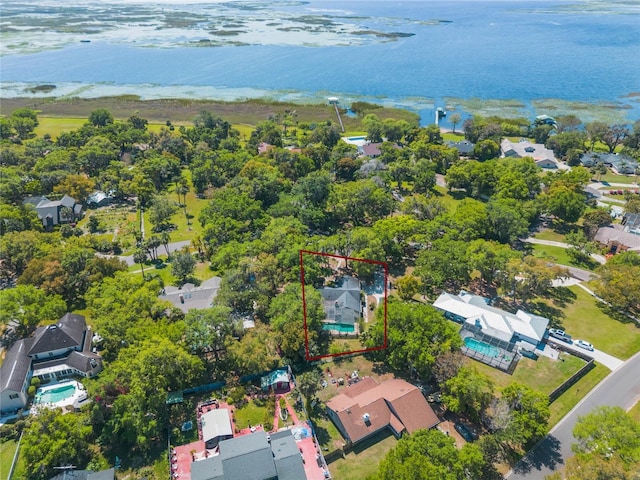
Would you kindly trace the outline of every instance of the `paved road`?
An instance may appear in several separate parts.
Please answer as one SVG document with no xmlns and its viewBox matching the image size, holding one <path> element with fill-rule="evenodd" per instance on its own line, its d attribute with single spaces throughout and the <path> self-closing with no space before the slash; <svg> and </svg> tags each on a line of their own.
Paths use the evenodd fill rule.
<svg viewBox="0 0 640 480">
<path fill-rule="evenodd" d="M 572 456 L 571 444 L 575 442 L 572 432 L 579 416 L 583 416 L 591 411 L 596 407 L 605 405 L 619 406 L 628 411 L 640 398 L 640 378 L 637 374 L 640 370 L 640 351 L 608 376 L 585 397 L 551 430 L 549 434 L 528 453 L 505 477 L 510 480 L 542 480 L 547 475 L 562 467 L 566 460 Z"/>
<path fill-rule="evenodd" d="M 169 252 L 173 252 L 179 250 L 185 246 L 189 246 L 192 242 L 188 240 L 187 241 L 173 242 L 168 244 L 168 248 Z M 135 264 L 132 254 L 128 256 L 119 256 L 118 259 L 123 260 L 130 266 Z M 164 253 L 164 247 L 161 246 L 159 250 L 160 254 Z"/>
</svg>

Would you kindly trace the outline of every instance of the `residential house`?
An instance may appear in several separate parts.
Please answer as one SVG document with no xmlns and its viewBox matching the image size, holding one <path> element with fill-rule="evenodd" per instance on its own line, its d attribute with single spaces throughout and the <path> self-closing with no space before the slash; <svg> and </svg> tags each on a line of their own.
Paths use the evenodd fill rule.
<svg viewBox="0 0 640 480">
<path fill-rule="evenodd" d="M 230 411 L 227 409 L 216 408 L 208 411 L 201 416 L 202 439 L 205 443 L 207 449 L 213 449 L 220 443 L 218 442 L 228 439 L 233 438 L 233 430 Z"/>
<path fill-rule="evenodd" d="M 65 195 L 59 200 L 52 201 L 45 197 L 30 197 L 25 199 L 22 203 L 34 205 L 38 218 L 42 221 L 44 228 L 51 228 L 54 226 L 66 223 L 73 223 L 82 217 L 82 205 L 78 203 L 71 196 Z"/>
<path fill-rule="evenodd" d="M 325 287 L 320 290 L 323 300 L 323 304 L 326 316 L 325 323 L 352 326 L 362 317 L 362 303 L 360 297 L 361 285 L 359 280 L 354 277 L 345 276 L 336 280 L 336 285 L 332 287 Z"/>
<path fill-rule="evenodd" d="M 28 399 L 27 392 L 32 376 L 43 380 L 57 380 L 76 375 L 87 377 L 93 377 L 102 370 L 102 362 L 100 356 L 91 350 L 92 338 L 91 330 L 87 326 L 84 316 L 75 314 L 67 313 L 56 323 L 38 328 L 31 337 L 17 341 L 7 352 L 0 371 L 0 411 L 7 412 L 25 408 Z"/>
<path fill-rule="evenodd" d="M 631 229 L 626 230 L 628 223 L 625 225 L 615 225 L 608 227 L 603 227 L 599 228 L 594 238 L 595 241 L 608 248 L 609 253 L 613 254 L 628 250 L 638 252 L 640 253 L 640 234 L 633 231 Z"/>
<path fill-rule="evenodd" d="M 261 377 L 261 387 L 264 392 L 272 390 L 278 392 L 282 392 L 290 390 L 291 376 L 290 368 L 282 368 L 280 369 L 276 369 Z"/>
<path fill-rule="evenodd" d="M 501 151 L 503 157 L 520 158 L 528 157 L 533 158 L 534 161 L 540 168 L 555 169 L 559 167 L 558 162 L 552 150 L 547 149 L 543 144 L 533 144 L 523 139 L 518 142 L 513 142 L 506 138 L 501 141 Z"/>
<path fill-rule="evenodd" d="M 283 430 L 269 435 L 261 429 L 253 433 L 230 439 L 220 441 L 218 455 L 191 463 L 191 480 L 302 480 L 306 478 L 302 457 L 290 430 Z"/>
<path fill-rule="evenodd" d="M 191 283 L 185 283 L 182 287 L 168 286 L 164 288 L 158 298 L 169 302 L 174 306 L 186 313 L 193 308 L 197 310 L 211 308 L 220 287 L 221 277 L 213 277 L 201 283 L 198 287 Z"/>
<path fill-rule="evenodd" d="M 391 379 L 379 384 L 371 377 L 363 377 L 360 381 L 342 389 L 341 393 L 329 400 L 326 405 L 327 413 L 348 443 L 355 444 L 388 428 L 396 437 L 400 437 L 404 432 L 412 433 L 417 430 L 431 428 L 437 425 L 440 421 L 418 388 L 401 379 Z"/>
<path fill-rule="evenodd" d="M 375 142 L 371 143 L 366 143 L 362 145 L 357 145 L 358 152 L 360 156 L 365 156 L 373 159 L 379 157 L 382 153 L 381 147 L 384 142 Z M 392 147 L 395 149 L 402 149 L 397 143 L 392 143 Z"/>
<path fill-rule="evenodd" d="M 91 208 L 97 208 L 102 207 L 108 205 L 113 202 L 113 197 L 102 191 L 98 190 L 87 197 L 87 206 Z"/>
<path fill-rule="evenodd" d="M 464 157 L 468 157 L 472 155 L 474 150 L 475 144 L 467 140 L 462 140 L 457 142 L 451 141 L 447 141 L 447 146 L 458 149 L 459 156 Z"/>
<path fill-rule="evenodd" d="M 51 478 L 50 480 L 114 480 L 116 479 L 114 467 L 109 469 L 96 472 L 89 470 L 74 470 L 72 469 L 66 470 Z"/>
<path fill-rule="evenodd" d="M 532 314 L 519 309 L 515 314 L 490 306 L 486 298 L 463 291 L 456 295 L 443 292 L 433 304 L 434 307 L 444 312 L 446 317 L 457 322 L 477 328 L 486 336 L 494 338 L 507 344 L 517 343 L 525 349 L 544 348 L 543 340 L 549 320 L 543 317 Z"/>
<path fill-rule="evenodd" d="M 639 165 L 637 161 L 632 158 L 625 155 L 621 155 L 614 153 L 588 152 L 581 156 L 580 161 L 582 166 L 589 168 L 601 162 L 612 170 L 612 172 L 616 174 L 629 175 L 634 174 Z"/>
</svg>

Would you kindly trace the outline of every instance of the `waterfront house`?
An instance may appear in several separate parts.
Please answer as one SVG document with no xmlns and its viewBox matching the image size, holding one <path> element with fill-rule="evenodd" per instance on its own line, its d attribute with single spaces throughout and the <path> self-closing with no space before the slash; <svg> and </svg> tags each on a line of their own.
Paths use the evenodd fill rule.
<svg viewBox="0 0 640 480">
<path fill-rule="evenodd" d="M 541 168 L 552 169 L 558 168 L 558 163 L 552 150 L 547 149 L 543 144 L 533 144 L 523 139 L 518 142 L 513 142 L 508 139 L 503 139 L 500 146 L 502 157 L 519 158 L 529 157 L 533 159 L 537 166 Z"/>
</svg>

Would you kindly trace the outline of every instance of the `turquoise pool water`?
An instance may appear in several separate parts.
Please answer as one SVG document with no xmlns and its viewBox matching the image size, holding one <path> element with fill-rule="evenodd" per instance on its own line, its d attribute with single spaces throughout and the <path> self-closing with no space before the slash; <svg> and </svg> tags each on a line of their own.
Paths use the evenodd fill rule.
<svg viewBox="0 0 640 480">
<path fill-rule="evenodd" d="M 354 325 L 342 324 L 333 323 L 331 324 L 323 324 L 322 329 L 326 331 L 337 331 L 341 333 L 351 333 L 355 331 L 355 329 Z"/>
<path fill-rule="evenodd" d="M 357 136 L 353 137 L 348 137 L 348 140 L 351 141 L 362 141 L 366 139 L 366 137 L 364 136 Z"/>
<path fill-rule="evenodd" d="M 464 338 L 465 345 L 469 348 L 473 350 L 477 351 L 487 356 L 493 357 L 497 357 L 500 355 L 500 351 L 495 347 L 483 342 L 477 340 L 471 337 Z"/>
<path fill-rule="evenodd" d="M 73 384 L 66 385 L 50 389 L 43 391 L 35 396 L 34 403 L 38 404 L 47 403 L 55 403 L 64 400 L 73 396 L 75 392 L 76 388 Z"/>
</svg>

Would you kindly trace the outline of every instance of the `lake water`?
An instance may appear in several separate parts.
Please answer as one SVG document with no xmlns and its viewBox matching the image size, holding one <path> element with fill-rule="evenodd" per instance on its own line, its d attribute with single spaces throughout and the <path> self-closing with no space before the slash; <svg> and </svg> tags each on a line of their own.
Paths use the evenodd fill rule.
<svg viewBox="0 0 640 480">
<path fill-rule="evenodd" d="M 164 25 L 150 27 L 159 17 L 157 5 L 147 3 L 152 19 L 138 25 L 126 22 L 95 33 L 57 34 L 58 49 L 50 50 L 36 42 L 50 33 L 45 26 L 20 44 L 11 33 L 2 37 L 1 77 L 3 97 L 25 95 L 25 87 L 46 83 L 58 85 L 54 95 L 87 96 L 130 93 L 146 98 L 180 97 L 232 99 L 259 97 L 293 101 L 321 101 L 328 96 L 337 96 L 346 107 L 352 100 L 365 100 L 414 109 L 429 123 L 435 106 L 455 107 L 466 112 L 519 114 L 576 112 L 585 122 L 597 118 L 612 122 L 640 119 L 640 88 L 640 3 L 595 1 L 558 2 L 536 1 L 378 1 L 349 1 L 275 2 L 271 8 L 260 2 L 250 2 L 241 10 L 225 10 L 226 31 L 220 34 L 215 47 L 195 47 L 209 41 L 211 31 L 223 27 L 206 23 L 224 4 L 196 3 L 187 14 L 198 17 L 200 24 L 183 30 Z M 314 23 L 318 18 L 332 26 L 319 29 Z M 237 17 L 236 31 L 230 31 L 229 23 Z M 19 53 L 37 45 L 35 53 Z M 91 43 L 79 42 L 90 37 Z"/>
</svg>

